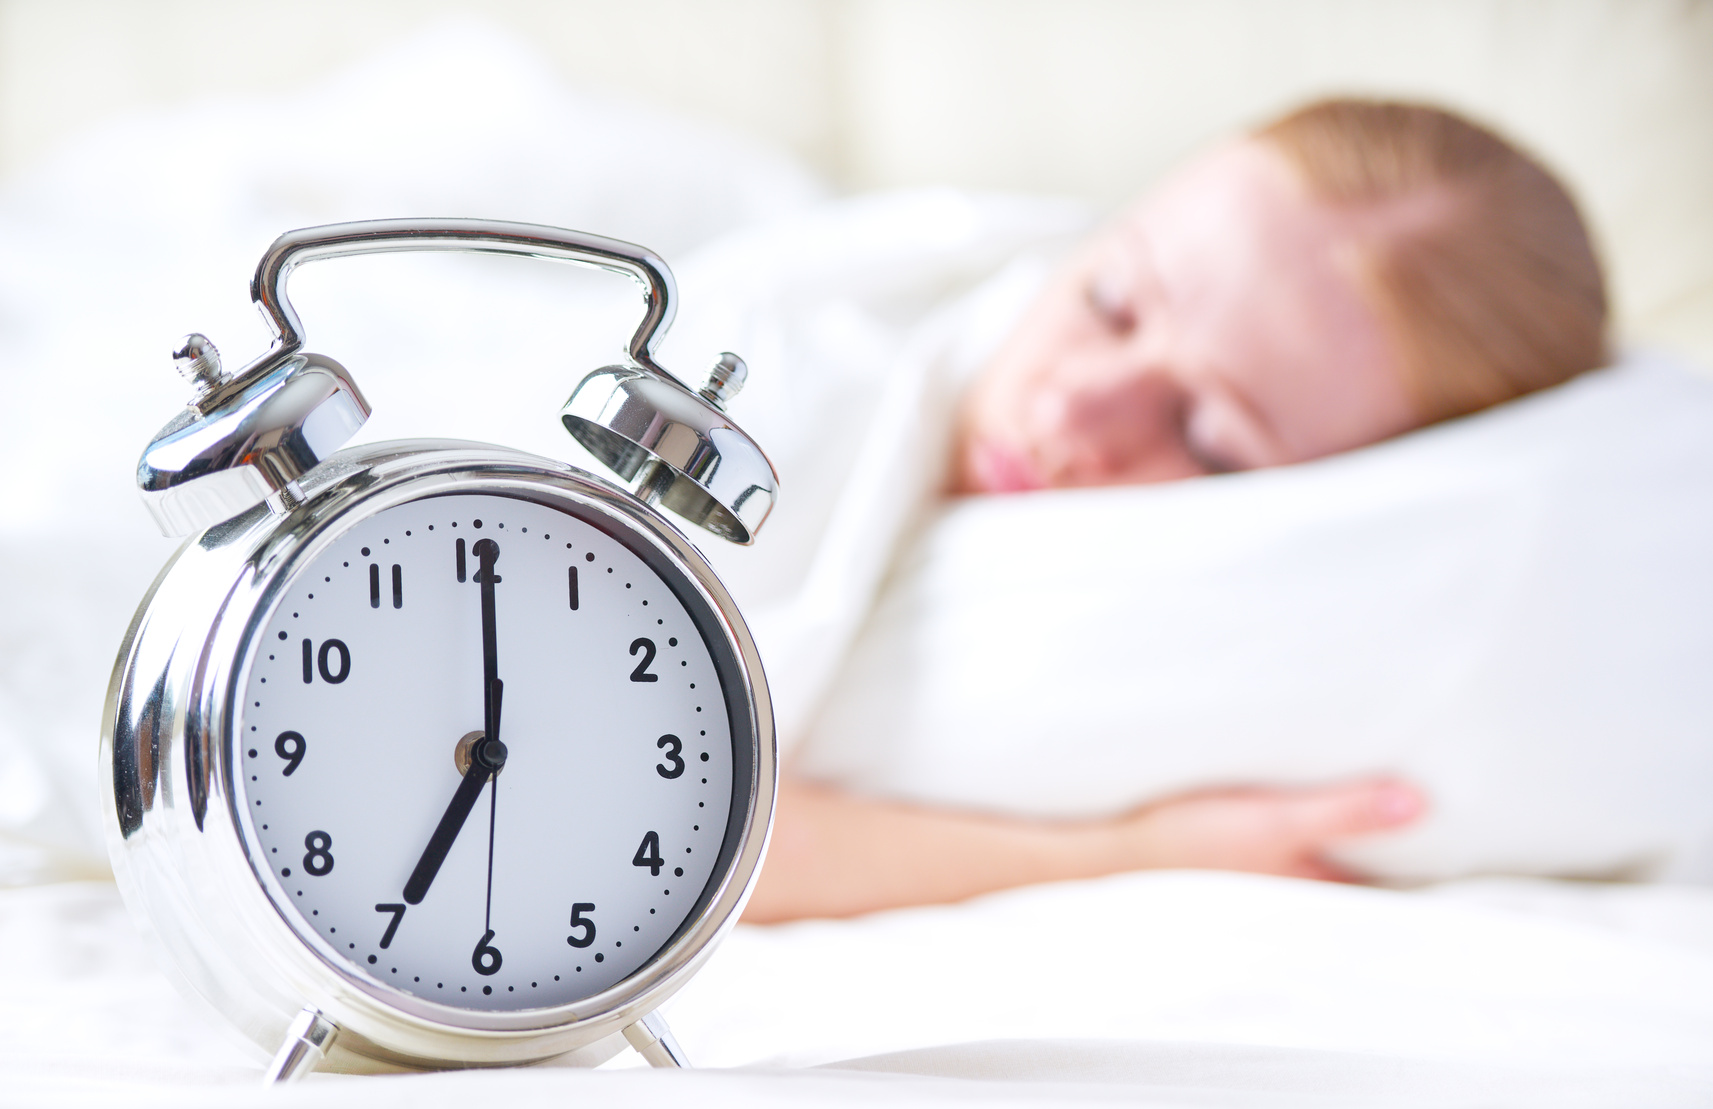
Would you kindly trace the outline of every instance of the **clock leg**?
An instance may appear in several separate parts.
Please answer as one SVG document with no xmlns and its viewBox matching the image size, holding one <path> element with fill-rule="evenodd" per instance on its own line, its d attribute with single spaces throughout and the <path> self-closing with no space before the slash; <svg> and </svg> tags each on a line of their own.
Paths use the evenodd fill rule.
<svg viewBox="0 0 1713 1109">
<path fill-rule="evenodd" d="M 625 1038 L 651 1066 L 659 1068 L 689 1067 L 690 1063 L 667 1025 L 658 1012 L 652 1012 L 623 1030 Z"/>
<path fill-rule="evenodd" d="M 285 1041 L 274 1057 L 264 1076 L 264 1084 L 268 1085 L 295 1082 L 314 1070 L 323 1059 L 338 1033 L 338 1026 L 329 1021 L 314 1007 L 304 1007 L 289 1027 Z"/>
</svg>

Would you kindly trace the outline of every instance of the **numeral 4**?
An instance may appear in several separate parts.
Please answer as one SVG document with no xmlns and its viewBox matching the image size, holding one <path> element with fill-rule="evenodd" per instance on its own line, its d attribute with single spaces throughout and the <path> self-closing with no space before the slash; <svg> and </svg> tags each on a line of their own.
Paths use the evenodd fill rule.
<svg viewBox="0 0 1713 1109">
<path fill-rule="evenodd" d="M 651 876 L 657 876 L 665 862 L 661 855 L 659 838 L 656 831 L 647 831 L 632 861 L 634 866 L 650 868 Z"/>
</svg>

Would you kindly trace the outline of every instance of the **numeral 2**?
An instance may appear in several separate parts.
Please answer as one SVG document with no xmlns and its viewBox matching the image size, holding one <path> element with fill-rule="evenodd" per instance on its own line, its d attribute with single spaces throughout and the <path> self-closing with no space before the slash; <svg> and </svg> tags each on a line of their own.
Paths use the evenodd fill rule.
<svg viewBox="0 0 1713 1109">
<path fill-rule="evenodd" d="M 635 682 L 655 682 L 659 680 L 658 675 L 649 673 L 647 669 L 655 659 L 657 651 L 655 644 L 647 638 L 636 638 L 629 647 L 629 655 L 636 656 L 640 650 L 644 656 L 630 674 L 630 681 Z"/>
</svg>

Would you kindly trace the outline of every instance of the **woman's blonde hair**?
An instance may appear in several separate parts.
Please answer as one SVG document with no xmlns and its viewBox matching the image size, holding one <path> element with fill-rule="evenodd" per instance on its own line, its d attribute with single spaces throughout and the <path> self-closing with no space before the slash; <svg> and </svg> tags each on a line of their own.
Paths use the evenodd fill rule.
<svg viewBox="0 0 1713 1109">
<path fill-rule="evenodd" d="M 1356 99 L 1328 99 L 1299 109 L 1256 132 L 1299 172 L 1313 196 L 1357 215 L 1356 227 L 1364 228 L 1359 263 L 1368 293 L 1401 352 L 1406 380 L 1423 420 L 1430 422 L 1469 413 L 1563 381 L 1606 362 L 1607 299 L 1602 270 L 1575 202 L 1549 171 L 1491 131 L 1438 107 Z"/>
</svg>

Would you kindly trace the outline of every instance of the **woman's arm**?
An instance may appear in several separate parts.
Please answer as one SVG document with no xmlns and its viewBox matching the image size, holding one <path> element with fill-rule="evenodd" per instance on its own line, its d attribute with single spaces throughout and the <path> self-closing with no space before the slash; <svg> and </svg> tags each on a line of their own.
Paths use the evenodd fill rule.
<svg viewBox="0 0 1713 1109">
<path fill-rule="evenodd" d="M 1333 840 L 1408 824 L 1426 809 L 1420 793 L 1398 782 L 1380 779 L 1312 789 L 1241 789 L 1194 794 L 1154 804 L 1119 818 L 1081 822 L 1052 822 L 988 816 L 861 799 L 837 790 L 787 777 L 781 781 L 773 840 L 762 876 L 743 917 L 753 924 L 810 917 L 839 917 L 907 905 L 950 902 L 1001 889 L 1040 882 L 1098 876 L 1136 869 L 1179 867 L 1226 869 L 1327 879 L 1347 878 L 1320 857 Z"/>
</svg>

